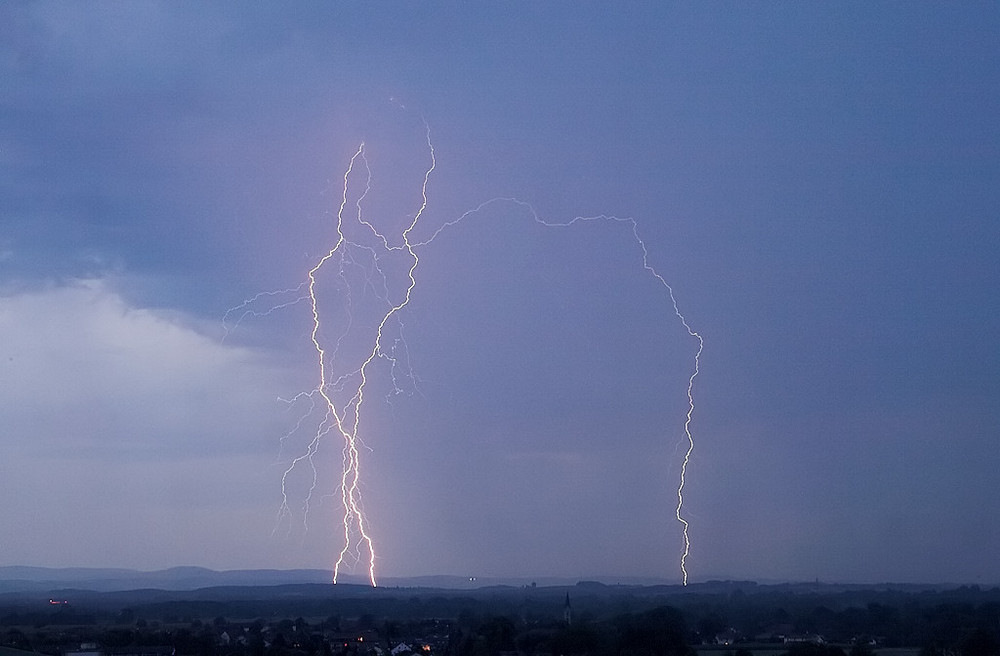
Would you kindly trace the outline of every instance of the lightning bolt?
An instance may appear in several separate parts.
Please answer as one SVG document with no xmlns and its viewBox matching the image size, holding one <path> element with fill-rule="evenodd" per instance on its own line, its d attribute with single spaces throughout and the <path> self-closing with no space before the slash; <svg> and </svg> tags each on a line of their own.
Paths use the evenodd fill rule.
<svg viewBox="0 0 1000 656">
<path fill-rule="evenodd" d="M 676 493 L 675 518 L 682 525 L 683 547 L 679 562 L 684 586 L 688 581 L 686 562 L 690 552 L 689 524 L 684 515 L 684 488 L 695 443 L 691 428 L 695 407 L 694 389 L 705 341 L 681 312 L 672 285 L 650 264 L 648 250 L 634 219 L 606 215 L 580 216 L 561 222 L 544 220 L 529 203 L 510 197 L 493 198 L 444 223 L 422 242 L 410 239 L 428 205 L 427 187 L 437 164 L 429 126 L 423 122 L 430 163 L 423 173 L 419 207 L 394 241 L 365 216 L 363 203 L 371 188 L 371 174 L 363 141 L 354 153 L 343 176 L 343 190 L 336 216 L 334 244 L 307 273 L 307 280 L 293 289 L 260 293 L 228 311 L 223 321 L 227 337 L 246 317 L 257 317 L 307 301 L 312 319 L 310 337 L 319 379 L 315 388 L 287 400 L 290 405 L 304 398 L 309 408 L 281 441 L 298 432 L 317 405 L 323 408 L 323 416 L 303 452 L 288 463 L 281 477 L 281 500 L 277 524 L 293 514 L 289 494 L 289 478 L 298 467 L 306 467 L 310 484 L 301 509 L 304 528 L 319 484 L 315 459 L 326 436 L 337 434 L 342 442 L 342 467 L 339 482 L 343 542 L 333 568 L 334 584 L 349 561 L 356 565 L 364 561 L 371 586 L 376 586 L 376 550 L 362 501 L 361 451 L 365 447 L 359 432 L 373 366 L 380 361 L 388 363 L 394 394 L 403 392 L 396 375 L 402 353 L 408 358 L 401 315 L 410 303 L 420 259 L 417 253 L 449 228 L 467 220 L 494 204 L 508 204 L 521 208 L 538 224 L 551 229 L 567 229 L 584 222 L 604 222 L 622 225 L 631 233 L 643 269 L 665 289 L 676 317 L 697 346 L 687 386 L 687 409 L 684 425 L 685 450 Z M 368 292 L 382 305 L 374 321 L 369 346 L 359 355 L 360 364 L 342 366 L 341 350 L 355 327 L 354 300 L 357 276 L 361 278 L 362 293 Z M 344 289 L 345 326 L 333 341 L 325 334 L 321 299 L 318 290 L 327 268 Z M 393 285 L 382 262 L 391 257 L 403 258 L 406 278 Z M 352 180 L 362 168 L 365 174 L 363 191 L 350 203 Z M 416 379 L 406 360 L 406 377 L 415 385 Z M 391 300 L 393 288 L 402 290 L 396 301 Z M 270 302 L 261 310 L 256 306 Z M 230 326 L 229 317 L 237 316 Z"/>
<path fill-rule="evenodd" d="M 319 480 L 314 460 L 325 437 L 334 432 L 342 439 L 342 470 L 339 487 L 342 509 L 343 545 L 337 556 L 333 569 L 333 582 L 337 583 L 342 568 L 352 555 L 355 561 L 366 558 L 368 578 L 372 586 L 377 586 L 375 571 L 377 555 L 362 501 L 361 486 L 361 441 L 359 433 L 371 368 L 378 359 L 389 361 L 396 391 L 395 374 L 398 362 L 396 353 L 401 337 L 386 344 L 388 330 L 409 302 L 416 280 L 414 276 L 419 260 L 410 243 L 410 234 L 427 208 L 427 186 L 436 164 L 429 128 L 426 133 L 430 163 L 423 176 L 420 206 L 400 236 L 401 243 L 396 245 L 363 215 L 363 202 L 369 191 L 371 174 L 365 155 L 365 144 L 361 143 L 352 157 L 343 177 L 343 192 L 337 213 L 334 242 L 327 252 L 308 272 L 305 295 L 288 302 L 308 301 L 312 320 L 310 336 L 319 375 L 318 385 L 311 392 L 300 395 L 312 399 L 318 394 L 325 409 L 324 416 L 304 452 L 289 463 L 281 479 L 282 503 L 279 509 L 279 519 L 291 513 L 288 488 L 289 478 L 299 466 L 309 467 L 311 482 L 303 506 L 303 521 L 306 521 Z M 353 328 L 351 285 L 345 271 L 353 267 L 364 270 L 364 287 L 385 303 L 370 345 L 358 367 L 341 372 L 337 367 L 341 345 Z M 347 288 L 347 325 L 331 347 L 324 336 L 321 304 L 317 288 L 321 274 L 327 267 L 336 268 L 335 275 Z M 379 265 L 379 258 L 400 251 L 408 260 L 405 291 L 400 300 L 392 303 L 386 274 Z M 366 173 L 364 190 L 355 201 L 352 220 L 378 241 L 376 246 L 366 245 L 345 235 L 352 177 L 361 165 Z M 241 313 L 237 323 L 250 313 L 261 315 L 267 313 L 244 309 L 263 296 L 259 294 L 230 312 Z M 366 255 L 371 266 L 367 268 L 362 260 Z M 293 432 L 302 424 L 301 418 Z M 270 311 L 285 305 L 275 305 Z"/>
<path fill-rule="evenodd" d="M 602 214 L 593 216 L 578 216 L 565 222 L 554 222 L 541 219 L 532 205 L 516 198 L 495 198 L 484 202 L 455 219 L 445 223 L 433 233 L 431 237 L 415 246 L 424 246 L 434 241 L 442 232 L 495 203 L 512 203 L 528 211 L 535 222 L 548 228 L 569 228 L 578 223 L 603 221 L 623 224 L 627 226 L 641 254 L 641 266 L 666 290 L 674 313 L 690 337 L 694 339 L 697 345 L 693 360 L 693 369 L 688 381 L 686 393 L 688 406 L 683 427 L 686 445 L 676 493 L 677 503 L 674 514 L 682 529 L 683 545 L 679 563 L 683 586 L 688 584 L 686 562 L 690 552 L 689 522 L 684 518 L 683 511 L 684 499 L 683 492 L 686 484 L 687 470 L 695 445 L 691 425 L 695 408 L 694 391 L 695 380 L 699 373 L 704 341 L 703 337 L 691 327 L 680 308 L 673 288 L 661 274 L 650 264 L 647 246 L 639 234 L 637 222 L 632 217 L 619 217 Z"/>
<path fill-rule="evenodd" d="M 346 251 L 351 246 L 369 250 L 377 270 L 378 255 L 372 250 L 346 238 L 344 234 L 344 215 L 348 202 L 349 180 L 359 159 L 367 165 L 364 142 L 356 151 L 344 176 L 344 190 L 337 216 L 336 242 L 328 252 L 308 273 L 308 294 L 312 316 L 311 340 L 316 352 L 320 379 L 316 390 L 326 403 L 326 416 L 305 454 L 294 460 L 285 473 L 286 477 L 299 462 L 312 460 L 321 439 L 331 430 L 337 430 L 343 441 L 343 467 L 340 485 L 341 499 L 344 511 L 343 522 L 344 544 L 334 565 L 333 582 L 336 583 L 352 545 L 352 534 L 356 530 L 360 543 L 368 555 L 368 576 L 372 587 L 377 585 L 375 573 L 376 554 L 363 509 L 360 490 L 361 466 L 358 434 L 371 364 L 380 357 L 390 360 L 394 370 L 396 362 L 394 351 L 396 342 L 388 349 L 383 344 L 387 326 L 410 301 L 411 293 L 416 283 L 414 272 L 420 262 L 409 241 L 409 235 L 425 211 L 427 204 L 427 185 L 436 163 L 428 127 L 427 142 L 430 153 L 430 164 L 423 176 L 420 207 L 401 234 L 402 245 L 395 246 L 369 221 L 364 218 L 361 204 L 370 187 L 370 170 L 364 193 L 356 201 L 358 223 L 364 226 L 381 242 L 384 252 L 404 251 L 410 260 L 405 291 L 402 300 L 390 304 L 379 321 L 371 347 L 359 368 L 337 379 L 337 388 L 353 376 L 358 383 L 345 404 L 336 403 L 330 393 L 331 386 L 327 378 L 328 356 L 320 336 L 322 324 L 316 289 L 318 275 L 323 267 L 340 253 L 341 267 L 347 261 L 342 249 Z M 315 490 L 315 475 L 306 504 Z"/>
<path fill-rule="evenodd" d="M 690 336 L 697 340 L 697 348 L 694 358 L 694 365 L 693 370 L 689 378 L 686 392 L 688 404 L 688 408 L 685 419 L 684 430 L 687 446 L 682 463 L 677 491 L 677 505 L 675 511 L 676 520 L 682 524 L 683 548 L 679 564 L 682 575 L 682 585 L 686 586 L 688 582 L 688 573 L 686 567 L 686 562 L 690 552 L 689 524 L 682 514 L 684 499 L 683 492 L 686 482 L 687 468 L 695 445 L 691 431 L 691 426 L 695 405 L 693 392 L 695 379 L 698 375 L 700 370 L 700 360 L 704 345 L 704 341 L 701 335 L 692 329 L 684 316 L 679 310 L 672 288 L 657 274 L 656 275 L 668 289 L 675 313 Z"/>
</svg>

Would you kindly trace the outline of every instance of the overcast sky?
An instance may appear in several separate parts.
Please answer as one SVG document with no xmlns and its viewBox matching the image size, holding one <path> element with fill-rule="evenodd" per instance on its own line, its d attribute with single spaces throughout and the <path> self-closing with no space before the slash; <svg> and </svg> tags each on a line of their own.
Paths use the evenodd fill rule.
<svg viewBox="0 0 1000 656">
<path fill-rule="evenodd" d="M 630 223 L 605 219 L 546 229 L 579 216 L 632 218 L 654 269 L 673 287 L 680 312 L 705 341 L 695 399 L 684 513 L 690 524 L 692 578 L 1000 583 L 1000 81 L 1000 7 L 995 3 L 297 3 L 3 3 L 0 7 L 0 531 L 0 565 L 254 568 L 331 567 L 344 544 L 339 499 L 341 444 L 330 434 L 318 442 L 314 496 L 304 511 L 312 470 L 298 466 L 286 480 L 288 512 L 282 515 L 282 473 L 307 449 L 322 416 L 303 396 L 319 383 L 309 303 L 264 310 L 302 296 L 307 274 L 333 246 L 347 167 L 363 141 L 367 163 L 348 179 L 348 215 L 360 211 L 394 246 L 422 204 L 422 180 L 435 156 L 415 240 L 490 202 L 420 248 L 411 302 L 393 318 L 385 358 L 375 360 L 360 423 L 361 492 L 380 575 L 644 576 L 678 580 L 682 533 L 673 511 L 685 443 L 686 387 L 698 345 L 675 315 L 666 289 L 646 270 Z M 385 276 L 373 269 L 371 236 L 349 221 L 357 246 L 316 279 L 324 348 L 343 336 L 343 363 L 372 347 L 373 318 L 405 291 L 405 254 L 379 253 Z M 230 312 L 257 293 L 299 288 Z"/>
</svg>

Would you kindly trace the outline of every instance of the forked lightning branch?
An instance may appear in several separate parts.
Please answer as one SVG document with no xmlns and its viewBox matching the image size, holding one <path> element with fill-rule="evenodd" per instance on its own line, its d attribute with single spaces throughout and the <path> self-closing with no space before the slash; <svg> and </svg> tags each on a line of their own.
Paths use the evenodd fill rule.
<svg viewBox="0 0 1000 656">
<path fill-rule="evenodd" d="M 683 585 L 688 581 L 687 561 L 691 546 L 684 510 L 684 493 L 694 441 L 691 427 L 695 408 L 694 389 L 704 342 L 680 311 L 673 288 L 651 264 L 635 220 L 605 215 L 581 216 L 562 222 L 545 221 L 529 204 L 514 198 L 493 198 L 438 227 L 429 238 L 414 242 L 411 237 L 428 207 L 428 187 L 436 168 L 435 152 L 429 128 L 426 132 L 427 161 L 417 204 L 401 229 L 389 234 L 366 216 L 365 202 L 371 188 L 372 176 L 363 142 L 353 154 L 344 173 L 342 190 L 328 250 L 294 289 L 261 293 L 225 313 L 224 322 L 227 335 L 247 316 L 261 316 L 294 304 L 306 303 L 310 306 L 312 323 L 309 335 L 314 353 L 316 386 L 291 400 L 306 403 L 307 411 L 281 441 L 302 430 L 306 417 L 319 410 L 321 417 L 306 447 L 288 461 L 281 479 L 281 501 L 276 525 L 300 515 L 307 530 L 310 511 L 320 495 L 317 452 L 328 439 L 340 444 L 342 467 L 336 475 L 341 543 L 334 547 L 333 582 L 337 582 L 343 570 L 363 568 L 372 587 L 377 585 L 377 550 L 375 537 L 363 503 L 364 447 L 362 430 L 373 377 L 387 371 L 393 391 L 401 393 L 401 380 L 415 381 L 409 367 L 402 319 L 419 279 L 420 251 L 448 229 L 497 204 L 506 204 L 529 214 L 537 224 L 554 229 L 569 229 L 584 222 L 605 222 L 621 226 L 635 242 L 637 264 L 662 287 L 674 313 L 695 345 L 692 365 L 687 381 L 687 409 L 684 421 L 684 446 L 673 514 L 681 526 L 682 538 L 679 565 Z M 288 481 L 302 469 L 309 484 L 302 500 L 293 502 Z M 326 325 L 324 299 L 335 297 L 340 320 L 332 330 Z M 368 302 L 363 318 L 357 302 L 364 295 L 377 300 L 375 312 Z"/>
</svg>

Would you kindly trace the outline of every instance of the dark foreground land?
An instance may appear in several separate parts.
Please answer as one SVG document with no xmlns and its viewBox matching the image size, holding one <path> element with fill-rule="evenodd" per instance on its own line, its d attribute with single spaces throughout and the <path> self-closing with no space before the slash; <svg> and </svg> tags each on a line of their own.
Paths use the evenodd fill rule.
<svg viewBox="0 0 1000 656">
<path fill-rule="evenodd" d="M 772 585 L 725 581 L 681 586 L 625 586 L 583 582 L 568 586 L 498 586 L 464 590 L 319 584 L 219 586 L 189 590 L 142 589 L 126 591 L 48 590 L 30 589 L 0 593 L 0 656 L 28 656 L 24 652 L 64 656 L 427 656 L 553 655 L 702 656 L 833 656 L 988 655 L 1000 654 L 1000 588 L 824 585 L 820 584 Z"/>
</svg>

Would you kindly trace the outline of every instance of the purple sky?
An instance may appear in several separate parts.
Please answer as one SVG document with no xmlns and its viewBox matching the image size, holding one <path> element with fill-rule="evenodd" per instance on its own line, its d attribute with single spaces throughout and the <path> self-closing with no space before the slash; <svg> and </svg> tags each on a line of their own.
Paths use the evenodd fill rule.
<svg viewBox="0 0 1000 656">
<path fill-rule="evenodd" d="M 634 218 L 652 264 L 674 288 L 681 311 L 705 340 L 692 429 L 696 443 L 685 493 L 692 577 L 1000 583 L 1000 294 L 1000 7 L 994 3 L 701 4 L 697 3 L 295 4 L 6 2 L 0 6 L 0 521 L 0 565 L 248 568 L 331 567 L 343 543 L 337 523 L 340 444 L 330 437 L 319 444 L 315 497 L 305 518 L 303 468 L 289 479 L 291 515 L 279 519 L 282 473 L 310 440 L 316 414 L 293 432 L 304 405 L 281 402 L 317 386 L 308 303 L 247 317 L 226 335 L 225 312 L 259 292 L 295 288 L 332 245 L 346 166 L 363 140 L 373 178 L 362 211 L 383 230 L 397 235 L 418 209 L 429 157 L 422 120 L 429 124 L 436 157 L 418 239 L 493 197 L 518 198 L 551 223 L 600 214 Z M 627 223 L 600 222 L 546 230 L 516 203 L 498 201 L 422 246 L 412 302 L 401 314 L 408 375 L 394 395 L 386 360 L 377 361 L 362 418 L 362 493 L 383 577 L 443 573 L 489 576 L 644 576 L 678 580 L 682 530 L 673 515 L 684 439 L 685 390 L 696 346 L 675 317 L 664 288 L 645 272 Z M 362 350 L 380 283 L 357 260 L 352 301 L 360 313 L 345 350 Z M 328 341 L 339 333 L 347 289 L 330 276 L 319 283 Z"/>
</svg>

